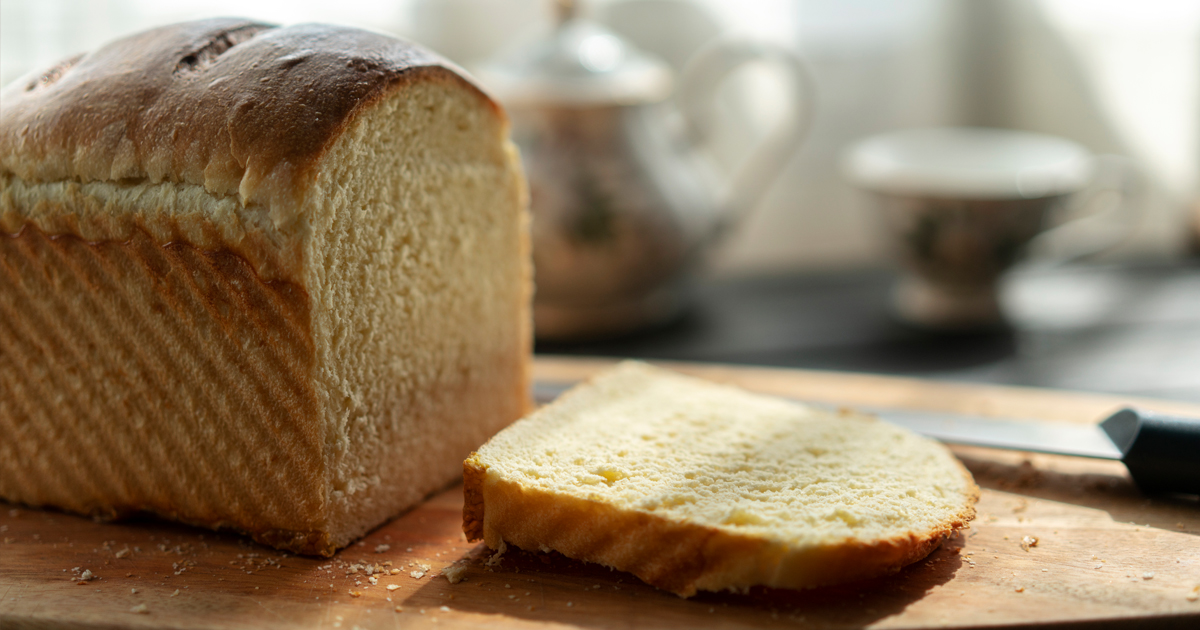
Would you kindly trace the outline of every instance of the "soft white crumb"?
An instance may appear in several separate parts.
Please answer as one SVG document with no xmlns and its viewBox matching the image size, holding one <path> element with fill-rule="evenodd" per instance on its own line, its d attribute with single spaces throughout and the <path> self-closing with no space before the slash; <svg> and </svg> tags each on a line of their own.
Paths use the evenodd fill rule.
<svg viewBox="0 0 1200 630">
<path fill-rule="evenodd" d="M 391 584 L 386 587 L 388 591 L 394 591 L 400 588 L 400 586 L 396 584 Z"/>
<path fill-rule="evenodd" d="M 129 611 L 136 614 L 149 614 L 149 610 L 145 604 L 139 604 L 134 606 Z"/>
<path fill-rule="evenodd" d="M 1144 572 L 1142 575 L 1142 579 L 1145 580 L 1149 580 L 1153 579 L 1155 575 L 1154 572 Z"/>
</svg>

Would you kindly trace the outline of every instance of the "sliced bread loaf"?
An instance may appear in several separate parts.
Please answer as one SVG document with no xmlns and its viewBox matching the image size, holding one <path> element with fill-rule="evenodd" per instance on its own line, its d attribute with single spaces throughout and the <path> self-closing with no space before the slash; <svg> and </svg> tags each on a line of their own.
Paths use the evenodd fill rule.
<svg viewBox="0 0 1200 630">
<path fill-rule="evenodd" d="M 567 556 L 629 571 L 651 584 L 686 597 L 700 590 L 741 590 L 754 585 L 787 588 L 810 588 L 888 574 L 923 557 L 973 517 L 978 490 L 967 470 L 940 444 L 865 415 L 828 412 L 679 375 L 635 362 L 625 362 L 496 435 L 464 463 L 465 488 L 464 529 L 470 540 L 482 539 L 493 549 L 513 544 L 525 550 L 558 551 Z"/>
<path fill-rule="evenodd" d="M 197 525 L 243 530 L 265 543 L 299 552 L 327 555 L 457 478 L 462 459 L 490 435 L 527 412 L 531 289 L 525 187 L 503 110 L 451 65 L 416 45 L 357 29 L 314 24 L 279 27 L 236 19 L 214 19 L 166 26 L 129 36 L 15 83 L 0 97 L 0 500 L 100 515 L 149 512 Z"/>
</svg>

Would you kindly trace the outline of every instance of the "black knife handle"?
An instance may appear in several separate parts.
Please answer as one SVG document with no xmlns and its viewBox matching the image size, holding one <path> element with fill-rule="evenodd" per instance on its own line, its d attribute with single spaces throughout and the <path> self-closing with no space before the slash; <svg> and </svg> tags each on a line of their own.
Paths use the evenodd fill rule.
<svg viewBox="0 0 1200 630">
<path fill-rule="evenodd" d="M 1200 494 L 1200 419 L 1172 416 L 1141 410 L 1127 408 L 1115 413 L 1101 423 L 1101 427 L 1123 454 L 1122 460 L 1135 483 L 1146 493 L 1174 492 Z"/>
</svg>

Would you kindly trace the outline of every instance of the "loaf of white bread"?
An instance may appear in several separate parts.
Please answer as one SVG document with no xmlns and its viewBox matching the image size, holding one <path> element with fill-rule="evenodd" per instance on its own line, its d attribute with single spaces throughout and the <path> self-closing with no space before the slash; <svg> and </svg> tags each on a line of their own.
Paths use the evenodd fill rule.
<svg viewBox="0 0 1200 630">
<path fill-rule="evenodd" d="M 978 490 L 969 473 L 943 445 L 868 416 L 825 411 L 680 375 L 627 361 L 499 433 L 465 461 L 464 532 L 501 551 L 511 544 L 529 551 L 551 551 L 630 572 L 650 584 L 686 597 L 700 590 L 742 590 L 758 585 L 799 590 L 885 575 L 922 558 L 973 517 Z"/>
<path fill-rule="evenodd" d="M 360 30 L 323 25 L 274 26 L 240 20 L 218 19 L 173 25 L 132 35 L 6 87 L 0 116 L 0 500 L 104 516 L 146 511 L 200 526 L 241 530 L 266 544 L 303 553 L 327 555 L 458 477 L 464 456 L 528 409 L 531 280 L 525 190 L 503 110 L 447 62 L 412 44 Z"/>
</svg>

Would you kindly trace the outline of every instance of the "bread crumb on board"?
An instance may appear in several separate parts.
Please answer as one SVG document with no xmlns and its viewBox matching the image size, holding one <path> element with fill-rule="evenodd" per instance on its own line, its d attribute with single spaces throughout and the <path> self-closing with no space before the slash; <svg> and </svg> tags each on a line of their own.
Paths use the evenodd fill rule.
<svg viewBox="0 0 1200 630">
<path fill-rule="evenodd" d="M 441 575 L 445 576 L 449 583 L 456 584 L 460 582 L 464 579 L 464 575 L 466 571 L 466 567 L 461 564 L 452 564 L 445 567 L 441 570 Z"/>
<path fill-rule="evenodd" d="M 130 612 L 136 614 L 149 614 L 149 610 L 146 604 L 139 604 L 134 606 L 130 610 Z"/>
<path fill-rule="evenodd" d="M 1027 552 L 1029 551 L 1031 547 L 1036 547 L 1038 543 L 1038 539 L 1033 536 L 1026 535 L 1022 539 L 1020 543 L 1021 549 Z"/>
</svg>

